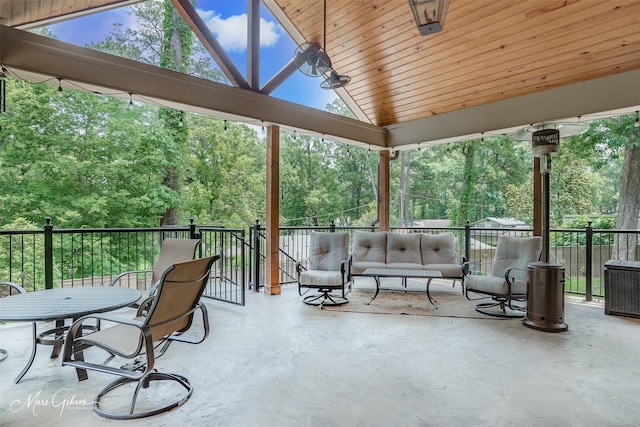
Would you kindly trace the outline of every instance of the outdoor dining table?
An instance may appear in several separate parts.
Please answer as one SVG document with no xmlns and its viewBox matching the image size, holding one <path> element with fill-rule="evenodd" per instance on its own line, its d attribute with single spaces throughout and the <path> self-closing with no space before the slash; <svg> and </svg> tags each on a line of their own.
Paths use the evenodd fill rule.
<svg viewBox="0 0 640 427">
<path fill-rule="evenodd" d="M 94 287 L 78 287 L 58 288 L 13 295 L 0 299 L 0 321 L 32 321 L 33 340 L 31 356 L 26 365 L 13 382 L 18 383 L 30 368 L 34 360 L 38 344 L 54 346 L 51 358 L 57 358 L 64 341 L 64 333 L 68 327 L 64 325 L 66 319 L 75 320 L 85 315 L 111 311 L 134 304 L 141 296 L 141 292 L 136 289 L 112 286 L 98 286 Z M 37 321 L 56 321 L 56 327 L 37 334 Z M 86 379 L 86 372 L 77 369 L 78 380 Z"/>
</svg>

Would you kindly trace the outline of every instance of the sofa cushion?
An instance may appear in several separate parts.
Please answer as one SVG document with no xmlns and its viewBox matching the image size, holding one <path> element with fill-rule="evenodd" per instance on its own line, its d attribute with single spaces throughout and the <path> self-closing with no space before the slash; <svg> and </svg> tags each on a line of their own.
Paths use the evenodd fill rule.
<svg viewBox="0 0 640 427">
<path fill-rule="evenodd" d="M 455 248 L 455 238 L 453 233 L 434 234 L 420 233 L 420 245 L 421 259 L 423 264 L 458 264 L 457 255 Z"/>
<path fill-rule="evenodd" d="M 425 270 L 431 270 L 440 271 L 443 278 L 463 278 L 463 273 L 461 264 L 427 264 L 423 266 Z"/>
<path fill-rule="evenodd" d="M 386 263 L 389 265 L 398 263 L 409 264 L 413 264 L 418 265 L 421 269 L 420 240 L 420 234 L 409 234 L 387 233 Z"/>
<path fill-rule="evenodd" d="M 385 255 L 386 249 L 387 232 L 357 232 L 354 234 L 353 245 L 353 263 L 366 262 L 372 262 L 386 264 L 386 259 Z"/>
<path fill-rule="evenodd" d="M 351 274 L 362 274 L 366 269 L 371 268 L 387 268 L 387 264 L 379 262 L 373 262 L 362 261 L 358 262 L 352 262 L 351 267 Z"/>
</svg>

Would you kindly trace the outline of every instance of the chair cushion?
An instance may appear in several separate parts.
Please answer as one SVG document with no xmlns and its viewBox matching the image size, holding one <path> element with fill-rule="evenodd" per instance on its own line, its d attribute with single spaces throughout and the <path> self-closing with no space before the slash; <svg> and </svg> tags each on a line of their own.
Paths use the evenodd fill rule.
<svg viewBox="0 0 640 427">
<path fill-rule="evenodd" d="M 465 277 L 465 286 L 468 290 L 497 295 L 506 295 L 509 289 L 507 284 L 503 277 L 480 275 L 470 275 Z M 526 281 L 519 280 L 515 280 L 512 287 L 512 295 L 526 295 L 527 291 L 526 286 Z"/>
<path fill-rule="evenodd" d="M 389 265 L 397 263 L 410 264 L 414 264 L 418 265 L 422 268 L 421 264 L 420 247 L 420 234 L 409 234 L 387 233 L 386 252 L 386 263 Z"/>
<path fill-rule="evenodd" d="M 310 237 L 309 260 L 309 270 L 330 271 L 340 271 L 342 262 L 347 260 L 349 256 L 349 237 L 348 233 L 323 232 L 312 232 Z"/>
<path fill-rule="evenodd" d="M 375 262 L 385 264 L 386 262 L 386 248 L 387 232 L 355 232 L 353 240 L 353 262 Z"/>
<path fill-rule="evenodd" d="M 340 271 L 307 270 L 300 273 L 300 285 L 310 287 L 326 287 L 341 288 L 343 283 L 343 279 Z"/>
<path fill-rule="evenodd" d="M 420 233 L 420 245 L 421 259 L 423 264 L 458 264 L 456 249 L 455 251 L 455 238 L 453 233 L 434 234 Z M 445 275 L 443 271 L 443 276 Z"/>
</svg>

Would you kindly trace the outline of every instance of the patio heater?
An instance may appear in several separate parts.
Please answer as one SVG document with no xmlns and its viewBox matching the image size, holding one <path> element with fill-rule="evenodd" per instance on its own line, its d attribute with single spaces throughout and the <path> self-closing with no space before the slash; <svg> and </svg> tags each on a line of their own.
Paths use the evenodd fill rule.
<svg viewBox="0 0 640 427">
<path fill-rule="evenodd" d="M 560 129 L 542 129 L 532 133 L 532 148 L 534 156 L 540 157 L 540 164 L 542 199 L 542 246 L 541 261 L 528 264 L 527 299 L 527 312 L 523 324 L 528 327 L 548 332 L 558 332 L 568 330 L 568 326 L 564 320 L 564 277 L 565 273 L 563 264 L 550 262 L 549 237 L 550 233 L 549 218 L 549 177 L 551 169 L 551 155 L 558 151 L 560 136 Z"/>
<path fill-rule="evenodd" d="M 568 326 L 564 320 L 564 284 L 565 270 L 562 264 L 550 262 L 549 237 L 550 233 L 549 218 L 549 181 L 551 169 L 551 160 L 552 154 L 558 151 L 560 139 L 564 137 L 579 135 L 588 129 L 587 125 L 580 123 L 552 123 L 541 125 L 533 125 L 508 136 L 511 140 L 524 141 L 531 141 L 534 156 L 540 158 L 540 166 L 542 198 L 541 202 L 542 222 L 541 232 L 542 236 L 542 251 L 540 261 L 528 264 L 527 297 L 527 313 L 523 323 L 527 327 L 549 332 L 558 332 L 568 330 Z"/>
</svg>

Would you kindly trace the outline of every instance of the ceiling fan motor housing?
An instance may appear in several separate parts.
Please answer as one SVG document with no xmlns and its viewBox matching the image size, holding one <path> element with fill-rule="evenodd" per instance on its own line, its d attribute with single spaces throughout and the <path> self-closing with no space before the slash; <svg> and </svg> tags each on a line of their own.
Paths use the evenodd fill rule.
<svg viewBox="0 0 640 427">
<path fill-rule="evenodd" d="M 532 149 L 534 156 L 538 157 L 544 154 L 554 153 L 558 151 L 560 139 L 560 131 L 557 129 L 543 129 L 534 132 L 532 135 Z"/>
</svg>

